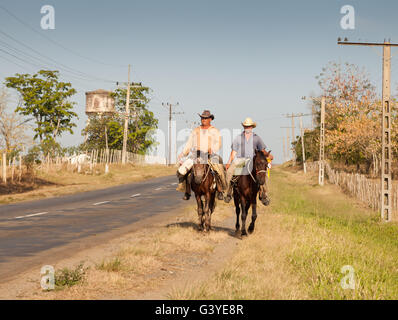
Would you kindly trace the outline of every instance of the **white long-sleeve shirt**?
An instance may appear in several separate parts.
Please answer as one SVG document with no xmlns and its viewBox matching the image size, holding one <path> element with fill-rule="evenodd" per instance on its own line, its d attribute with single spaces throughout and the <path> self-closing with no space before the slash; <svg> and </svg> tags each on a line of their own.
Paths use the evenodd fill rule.
<svg viewBox="0 0 398 320">
<path fill-rule="evenodd" d="M 213 153 L 218 151 L 221 147 L 221 136 L 219 130 L 211 125 L 208 129 L 203 129 L 199 126 L 193 130 L 183 150 L 183 155 L 188 155 L 191 150 L 199 150 L 203 152 L 209 152 L 210 148 Z"/>
</svg>

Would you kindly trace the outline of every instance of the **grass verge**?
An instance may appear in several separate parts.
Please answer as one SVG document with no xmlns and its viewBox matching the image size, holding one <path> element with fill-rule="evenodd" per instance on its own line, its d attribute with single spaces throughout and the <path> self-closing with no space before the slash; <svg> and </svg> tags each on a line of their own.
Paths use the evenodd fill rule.
<svg viewBox="0 0 398 320">
<path fill-rule="evenodd" d="M 309 174 L 305 176 L 300 172 L 290 172 L 281 168 L 275 168 L 272 173 L 271 184 L 271 206 L 266 208 L 261 207 L 255 233 L 241 242 L 229 263 L 206 283 L 173 292 L 169 297 L 175 299 L 398 299 L 398 237 L 398 225 L 394 223 L 387 224 L 379 222 L 379 214 L 366 208 L 357 201 L 343 194 L 336 186 L 328 185 L 321 187 L 316 184 L 316 177 Z M 343 289 L 341 282 L 349 283 L 344 266 L 351 266 L 354 289 Z"/>
</svg>

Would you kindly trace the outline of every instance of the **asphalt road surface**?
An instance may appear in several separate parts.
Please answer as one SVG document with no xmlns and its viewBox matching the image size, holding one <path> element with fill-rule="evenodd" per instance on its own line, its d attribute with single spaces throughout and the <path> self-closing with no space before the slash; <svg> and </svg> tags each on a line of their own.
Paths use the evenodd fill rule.
<svg viewBox="0 0 398 320">
<path fill-rule="evenodd" d="M 182 193 L 175 191 L 176 185 L 176 176 L 167 176 L 136 183 L 123 185 L 110 188 L 54 198 L 6 205 L 0 205 L 0 282 L 30 267 L 36 263 L 45 263 L 45 260 L 35 258 L 51 254 L 55 257 L 59 249 L 71 244 L 75 244 L 75 249 L 94 237 L 97 242 L 103 240 L 99 235 L 120 231 L 142 219 L 152 216 L 168 213 L 188 203 L 182 200 Z"/>
</svg>

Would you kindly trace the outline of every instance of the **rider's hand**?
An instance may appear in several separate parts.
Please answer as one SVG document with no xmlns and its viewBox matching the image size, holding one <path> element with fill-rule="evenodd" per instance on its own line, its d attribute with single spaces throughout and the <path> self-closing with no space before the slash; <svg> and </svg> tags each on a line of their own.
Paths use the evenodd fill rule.
<svg viewBox="0 0 398 320">
<path fill-rule="evenodd" d="M 230 164 L 226 164 L 226 170 L 228 170 L 230 166 Z"/>
</svg>

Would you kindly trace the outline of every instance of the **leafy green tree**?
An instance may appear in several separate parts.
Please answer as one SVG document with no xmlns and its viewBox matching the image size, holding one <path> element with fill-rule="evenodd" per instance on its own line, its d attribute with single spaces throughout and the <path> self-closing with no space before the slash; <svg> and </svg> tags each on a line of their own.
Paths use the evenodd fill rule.
<svg viewBox="0 0 398 320">
<path fill-rule="evenodd" d="M 127 151 L 137 153 L 143 154 L 149 149 L 154 146 L 155 142 L 151 137 L 150 132 L 158 127 L 158 119 L 155 118 L 153 113 L 149 109 L 148 104 L 150 100 L 148 96 L 150 88 L 142 86 L 132 86 L 130 93 L 130 117 L 128 121 Z M 82 134 L 87 136 L 87 140 L 85 144 L 87 149 L 106 148 L 106 143 L 105 128 L 109 148 L 121 150 L 123 146 L 124 116 L 126 101 L 126 93 L 127 89 L 122 89 L 118 88 L 111 94 L 115 101 L 115 106 L 117 114 L 109 116 L 98 116 L 90 118 L 90 124 L 83 130 Z"/>
<path fill-rule="evenodd" d="M 13 77 L 7 77 L 5 83 L 7 87 L 16 89 L 21 96 L 23 103 L 14 110 L 22 115 L 33 117 L 36 123 L 34 139 L 39 138 L 40 142 L 44 140 L 50 140 L 55 141 L 57 136 L 59 136 L 64 132 L 69 132 L 73 134 L 72 128 L 77 125 L 71 121 L 75 118 L 77 118 L 77 114 L 72 111 L 74 103 L 69 101 L 69 98 L 75 94 L 76 90 L 72 88 L 71 83 L 59 82 L 58 77 L 59 71 L 41 70 L 34 75 L 26 74 L 17 74 Z"/>
</svg>

